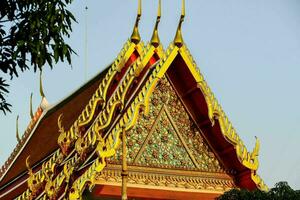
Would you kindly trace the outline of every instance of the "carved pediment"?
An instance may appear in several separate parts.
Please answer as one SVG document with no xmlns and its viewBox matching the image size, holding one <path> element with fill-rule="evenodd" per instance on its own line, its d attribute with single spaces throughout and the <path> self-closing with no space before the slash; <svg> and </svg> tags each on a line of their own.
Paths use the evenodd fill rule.
<svg viewBox="0 0 300 200">
<path fill-rule="evenodd" d="M 200 130 L 196 126 L 170 83 L 166 77 L 163 78 L 156 87 L 150 98 L 150 111 L 147 116 L 143 115 L 140 116 L 136 124 L 127 134 L 127 146 L 128 150 L 127 161 L 129 165 L 161 168 L 176 169 L 193 170 L 207 172 L 223 172 L 225 171 L 218 159 L 201 134 Z M 109 163 L 114 164 L 121 164 L 121 149 L 118 150 L 115 156 L 109 159 Z"/>
</svg>

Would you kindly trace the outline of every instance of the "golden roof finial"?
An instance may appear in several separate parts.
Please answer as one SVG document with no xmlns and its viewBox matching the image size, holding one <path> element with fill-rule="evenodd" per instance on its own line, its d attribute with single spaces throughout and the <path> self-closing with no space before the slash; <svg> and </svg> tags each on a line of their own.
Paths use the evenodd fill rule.
<svg viewBox="0 0 300 200">
<path fill-rule="evenodd" d="M 18 143 L 21 143 L 21 140 L 19 134 L 18 126 L 19 114 L 16 119 L 16 136 Z"/>
<path fill-rule="evenodd" d="M 159 36 L 158 33 L 158 25 L 160 21 L 161 15 L 161 0 L 159 0 L 158 10 L 156 22 L 155 26 L 151 40 L 151 44 L 156 47 L 159 46 L 160 42 Z"/>
<path fill-rule="evenodd" d="M 182 0 L 182 7 L 180 19 L 176 34 L 174 40 L 174 44 L 179 47 L 181 47 L 183 44 L 183 39 L 181 31 L 181 27 L 185 17 L 185 0 Z"/>
<path fill-rule="evenodd" d="M 40 94 L 42 98 L 45 97 L 44 90 L 43 92 L 42 78 L 42 70 L 40 70 Z"/>
<path fill-rule="evenodd" d="M 33 93 L 31 93 L 30 98 L 30 114 L 32 120 L 34 117 L 32 105 L 32 101 Z"/>
<path fill-rule="evenodd" d="M 139 21 L 142 13 L 141 2 L 141 0 L 138 0 L 138 11 L 136 20 L 132 35 L 131 36 L 131 41 L 136 44 L 138 44 L 140 41 L 141 40 L 138 28 Z"/>
</svg>

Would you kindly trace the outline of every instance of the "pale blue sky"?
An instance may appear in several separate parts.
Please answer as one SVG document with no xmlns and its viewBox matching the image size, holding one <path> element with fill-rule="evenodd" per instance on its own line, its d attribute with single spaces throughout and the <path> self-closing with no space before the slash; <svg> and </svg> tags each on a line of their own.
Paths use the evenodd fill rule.
<svg viewBox="0 0 300 200">
<path fill-rule="evenodd" d="M 300 155 L 299 151 L 300 137 L 300 91 L 300 0 L 208 0 L 186 0 L 186 20 L 183 26 L 183 37 L 202 73 L 228 116 L 249 150 L 253 148 L 255 141 L 254 136 L 258 136 L 261 142 L 259 174 L 271 188 L 278 181 L 287 180 L 292 187 L 300 189 Z M 84 7 L 88 5 L 88 66 L 87 73 L 89 79 L 100 71 L 114 59 L 131 33 L 136 14 L 137 1 L 131 0 L 118 0 L 102 1 L 75 1 L 71 7 L 79 23 L 74 25 L 74 30 L 69 41 L 79 55 L 73 57 L 73 69 L 64 63 L 58 63 L 52 71 L 46 66 L 44 72 L 44 88 L 47 99 L 53 105 L 68 95 L 84 83 Z M 9 100 L 13 105 L 13 112 L 6 116 L 0 115 L 1 136 L 0 145 L 0 164 L 2 165 L 16 144 L 15 129 L 15 118 L 20 113 L 20 132 L 23 132 L 29 121 L 29 94 L 34 91 L 34 105 L 36 109 L 40 102 L 38 87 L 38 75 L 31 72 L 22 73 L 20 77 L 11 81 Z M 181 0 L 162 0 L 163 8 L 161 23 L 159 29 L 161 41 L 166 49 L 173 39 L 180 13 Z M 143 0 L 143 14 L 140 24 L 140 32 L 143 40 L 147 42 L 151 37 L 157 9 L 157 0 Z"/>
</svg>

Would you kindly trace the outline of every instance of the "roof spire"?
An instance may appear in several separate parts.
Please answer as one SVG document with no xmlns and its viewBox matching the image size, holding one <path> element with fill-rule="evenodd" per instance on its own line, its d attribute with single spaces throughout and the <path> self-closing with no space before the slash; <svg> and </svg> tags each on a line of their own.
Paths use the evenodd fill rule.
<svg viewBox="0 0 300 200">
<path fill-rule="evenodd" d="M 176 34 L 174 40 L 174 44 L 179 47 L 181 47 L 183 44 L 183 39 L 181 31 L 181 27 L 185 17 L 185 0 L 182 0 L 182 7 L 180 19 Z"/>
<path fill-rule="evenodd" d="M 132 35 L 131 36 L 131 41 L 136 44 L 138 44 L 140 41 L 141 40 L 140 35 L 138 30 L 138 26 L 139 22 L 142 12 L 141 4 L 141 0 L 138 0 L 138 11 L 136 20 Z"/>
<path fill-rule="evenodd" d="M 42 70 L 40 70 L 40 94 L 43 99 L 45 96 L 43 89 L 42 80 Z"/>
<path fill-rule="evenodd" d="M 19 134 L 18 125 L 19 114 L 16 119 L 16 136 L 18 143 L 22 143 L 21 142 Z"/>
<path fill-rule="evenodd" d="M 157 17 L 155 27 L 153 31 L 153 34 L 151 40 L 151 44 L 156 47 L 159 46 L 160 42 L 160 41 L 158 33 L 158 25 L 160 21 L 161 15 L 161 0 L 159 0 L 158 9 Z"/>
<path fill-rule="evenodd" d="M 32 120 L 34 117 L 32 105 L 32 101 L 33 93 L 31 93 L 30 98 L 30 116 Z"/>
</svg>

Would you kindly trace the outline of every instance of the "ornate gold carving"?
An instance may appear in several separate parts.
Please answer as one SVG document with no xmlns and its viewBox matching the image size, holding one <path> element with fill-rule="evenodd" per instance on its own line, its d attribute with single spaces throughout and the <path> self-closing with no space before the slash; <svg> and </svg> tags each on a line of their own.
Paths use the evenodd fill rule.
<svg viewBox="0 0 300 200">
<path fill-rule="evenodd" d="M 79 155 L 81 160 L 85 160 L 86 159 L 89 147 L 87 143 L 84 143 L 86 142 L 82 139 L 84 138 L 78 138 L 75 144 L 75 147 L 76 151 Z"/>
<path fill-rule="evenodd" d="M 38 177 L 38 175 L 35 175 L 30 167 L 30 163 L 29 162 L 30 157 L 29 155 L 26 159 L 26 166 L 28 170 L 28 174 L 29 176 L 27 181 L 28 187 L 30 191 L 30 199 L 36 198 L 43 186 L 43 179 L 45 178 L 41 177 Z M 40 181 L 41 179 L 42 181 Z"/>
<path fill-rule="evenodd" d="M 224 192 L 231 189 L 236 187 L 233 180 L 227 177 L 218 177 L 217 178 L 215 174 L 211 174 L 210 177 L 205 174 L 190 175 L 187 171 L 185 175 L 178 175 L 171 171 L 171 173 L 165 171 L 161 171 L 157 168 L 150 170 L 152 168 L 146 168 L 151 172 L 147 172 L 144 170 L 131 167 L 133 168 L 129 168 L 128 185 L 131 187 L 144 187 L 146 186 L 159 189 L 179 190 L 192 189 L 199 191 L 199 190 L 203 190 L 223 193 Z M 97 173 L 95 179 L 95 183 L 103 185 L 110 184 L 120 184 L 122 180 L 121 179 L 121 174 L 120 169 L 116 167 L 112 167 L 108 166 L 108 168 L 104 169 L 101 173 Z"/>
<path fill-rule="evenodd" d="M 72 141 L 70 137 L 67 132 L 66 133 L 61 123 L 62 122 L 61 118 L 62 119 L 63 114 L 60 114 L 58 118 L 58 126 L 60 135 L 59 135 L 58 139 L 58 143 L 62 152 L 66 157 L 70 151 L 70 149 L 72 145 Z"/>
<path fill-rule="evenodd" d="M 50 200 L 56 200 L 58 198 L 58 194 L 61 189 L 62 188 L 57 188 L 53 182 L 50 177 L 47 180 L 47 182 L 45 186 L 45 192 L 47 196 Z"/>
<path fill-rule="evenodd" d="M 56 177 L 52 176 L 47 176 L 45 190 L 45 194 L 48 198 L 46 199 L 53 199 L 53 200 L 57 199 L 63 190 L 63 184 L 66 183 L 66 184 L 65 188 L 67 189 L 72 177 L 74 169 L 76 169 L 74 167 L 76 164 L 78 159 L 77 157 L 73 157 L 64 164 L 63 169 Z"/>
</svg>

